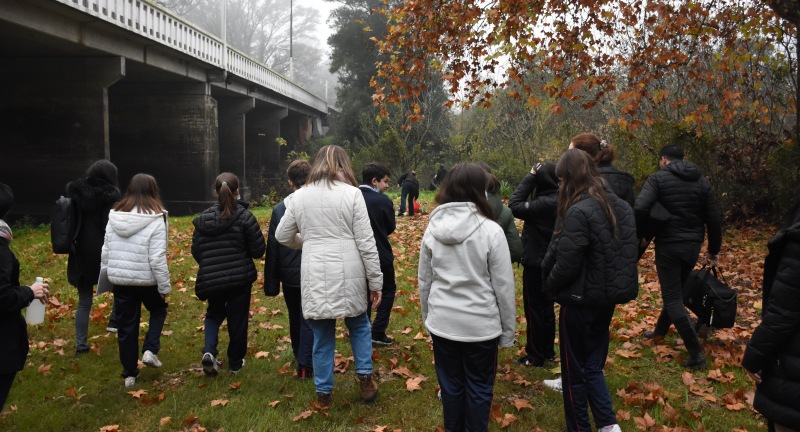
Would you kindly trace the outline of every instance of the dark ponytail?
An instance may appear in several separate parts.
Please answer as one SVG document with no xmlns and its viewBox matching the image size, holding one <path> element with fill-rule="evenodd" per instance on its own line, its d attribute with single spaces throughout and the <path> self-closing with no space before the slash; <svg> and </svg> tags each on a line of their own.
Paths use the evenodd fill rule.
<svg viewBox="0 0 800 432">
<path fill-rule="evenodd" d="M 234 173 L 224 172 L 217 177 L 215 183 L 215 187 L 218 197 L 218 202 L 220 209 L 220 219 L 231 219 L 234 215 L 237 209 L 238 204 L 235 196 L 239 188 L 239 179 Z"/>
</svg>

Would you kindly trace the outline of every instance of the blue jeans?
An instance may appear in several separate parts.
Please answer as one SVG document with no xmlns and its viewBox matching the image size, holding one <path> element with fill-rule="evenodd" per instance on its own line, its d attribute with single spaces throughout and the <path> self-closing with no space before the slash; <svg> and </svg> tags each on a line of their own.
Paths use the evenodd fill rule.
<svg viewBox="0 0 800 432">
<path fill-rule="evenodd" d="M 223 321 L 227 318 L 228 322 L 229 345 L 227 351 L 228 365 L 231 370 L 241 369 L 247 348 L 247 340 L 249 313 L 251 294 L 250 285 L 242 287 L 230 289 L 209 297 L 206 315 L 204 323 L 205 333 L 205 345 L 202 353 L 210 353 L 216 357 L 218 353 L 217 349 L 219 329 Z"/>
<path fill-rule="evenodd" d="M 334 386 L 334 368 L 336 319 L 324 319 L 318 320 L 308 319 L 308 323 L 314 333 L 313 354 L 314 384 L 318 393 L 330 394 Z M 357 374 L 372 374 L 372 345 L 370 323 L 366 313 L 353 317 L 343 318 L 349 330 L 350 342 L 355 363 L 355 370 Z"/>
<path fill-rule="evenodd" d="M 488 432 L 488 425 L 493 396 L 493 388 L 495 380 L 497 365 L 498 343 L 497 339 L 477 342 L 462 342 L 449 340 L 432 334 L 436 374 L 441 390 L 445 431 L 450 432 L 468 431 L 473 432 Z"/>
<path fill-rule="evenodd" d="M 88 339 L 88 331 L 90 319 L 90 314 L 92 306 L 94 294 L 94 285 L 79 285 L 77 287 L 79 298 L 76 310 L 75 317 L 76 345 L 76 351 L 85 351 L 89 350 Z M 117 326 L 116 309 L 112 300 L 112 306 L 109 321 L 109 325 Z"/>
<path fill-rule="evenodd" d="M 561 368 L 563 385 L 563 399 L 567 431 L 572 432 L 589 432 L 593 430 L 590 426 L 588 408 L 591 407 L 597 429 L 617 423 L 610 395 L 603 373 L 610 341 L 609 328 L 614 311 L 614 305 L 594 306 L 561 305 L 559 327 Z"/>
</svg>

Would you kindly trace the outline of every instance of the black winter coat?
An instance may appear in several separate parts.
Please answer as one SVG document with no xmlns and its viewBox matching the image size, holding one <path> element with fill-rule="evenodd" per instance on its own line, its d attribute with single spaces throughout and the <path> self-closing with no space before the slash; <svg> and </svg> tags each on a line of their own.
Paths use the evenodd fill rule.
<svg viewBox="0 0 800 432">
<path fill-rule="evenodd" d="M 634 185 L 635 183 L 633 176 L 628 173 L 619 170 L 611 164 L 599 164 L 599 170 L 601 175 L 606 181 L 613 192 L 620 198 L 627 202 L 632 208 L 635 203 Z"/>
<path fill-rule="evenodd" d="M 527 200 L 537 187 L 537 176 L 533 174 L 527 174 L 520 184 L 516 188 L 509 201 L 509 207 L 515 217 L 524 221 L 522 234 L 523 252 L 521 263 L 526 266 L 541 267 L 541 263 L 550 243 L 556 220 L 558 197 L 558 189 L 537 191 L 535 198 L 531 200 Z"/>
<path fill-rule="evenodd" d="M 360 187 L 362 193 L 365 201 L 379 256 L 381 266 L 389 266 L 393 265 L 394 257 L 391 245 L 389 241 L 388 236 L 394 232 L 396 228 L 396 219 L 392 202 L 389 197 L 368 187 Z"/>
<path fill-rule="evenodd" d="M 637 242 L 635 220 L 631 206 L 609 192 L 608 197 L 616 218 L 616 232 L 614 232 L 598 201 L 587 196 L 570 207 L 566 212 L 562 231 L 553 237 L 542 264 L 544 286 L 543 293 L 561 304 L 595 305 L 599 306 L 626 303 L 638 296 Z"/>
<path fill-rule="evenodd" d="M 800 429 L 800 378 L 800 222 L 783 232 L 779 232 L 768 244 L 769 253 L 765 261 L 762 321 L 754 331 L 745 351 L 742 364 L 746 369 L 754 373 L 762 371 L 762 383 L 757 386 L 754 402 L 754 407 L 769 420 L 792 429 Z"/>
<path fill-rule="evenodd" d="M 220 219 L 220 210 L 219 205 L 212 206 L 193 220 L 195 228 L 192 241 L 192 255 L 199 265 L 195 288 L 198 299 L 204 300 L 218 293 L 252 284 L 257 278 L 257 272 L 253 260 L 265 254 L 265 240 L 255 216 L 248 210 L 246 204 L 240 202 L 234 216 L 230 219 L 224 220 Z"/>
<path fill-rule="evenodd" d="M 680 160 L 674 160 L 664 168 L 649 176 L 635 203 L 634 209 L 640 217 L 647 218 L 653 205 L 658 201 L 671 216 L 655 234 L 656 246 L 660 243 L 703 243 L 706 227 L 708 231 L 708 253 L 718 254 L 721 247 L 721 218 L 708 181 L 704 178 L 696 165 Z"/>
<path fill-rule="evenodd" d="M 109 212 L 113 206 L 121 197 L 119 189 L 102 179 L 89 177 L 70 182 L 67 186 L 67 196 L 76 201 L 81 215 L 81 226 L 76 238 L 75 251 L 69 254 L 67 273 L 69 283 L 74 286 L 89 286 L 97 284 L 100 270 L 101 251 L 104 241 L 105 231 L 109 216 Z"/>
<path fill-rule="evenodd" d="M 8 374 L 17 372 L 23 369 L 29 349 L 26 322 L 20 311 L 29 305 L 34 299 L 33 291 L 28 286 L 20 286 L 19 279 L 19 263 L 14 254 L 10 249 L 8 240 L 0 237 L 0 332 L 3 336 L 3 341 L 0 345 L 0 374 Z"/>
<path fill-rule="evenodd" d="M 280 285 L 283 284 L 284 291 L 288 288 L 293 289 L 300 290 L 301 284 L 301 271 L 302 251 L 289 248 L 280 244 L 275 237 L 276 230 L 285 212 L 286 208 L 283 201 L 274 207 L 270 221 L 266 251 L 266 255 L 264 275 L 264 286 L 265 294 L 272 295 L 277 295 L 280 291 Z"/>
</svg>

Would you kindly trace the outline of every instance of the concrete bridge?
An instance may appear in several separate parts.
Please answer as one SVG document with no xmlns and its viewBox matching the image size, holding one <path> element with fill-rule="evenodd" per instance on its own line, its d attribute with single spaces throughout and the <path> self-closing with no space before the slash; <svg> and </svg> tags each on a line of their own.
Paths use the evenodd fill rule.
<svg viewBox="0 0 800 432">
<path fill-rule="evenodd" d="M 50 214 L 53 201 L 64 192 L 65 183 L 81 176 L 93 161 L 107 157 L 119 167 L 121 189 L 137 171 L 149 173 L 157 177 L 166 206 L 174 214 L 196 213 L 214 200 L 211 185 L 218 172 L 229 171 L 238 174 L 253 193 L 262 193 L 265 179 L 280 177 L 281 146 L 276 138 L 284 138 L 288 148 L 324 134 L 328 103 L 210 35 L 146 0 L 0 0 L 0 180 L 13 187 L 17 199 L 12 213 L 39 216 Z"/>
</svg>

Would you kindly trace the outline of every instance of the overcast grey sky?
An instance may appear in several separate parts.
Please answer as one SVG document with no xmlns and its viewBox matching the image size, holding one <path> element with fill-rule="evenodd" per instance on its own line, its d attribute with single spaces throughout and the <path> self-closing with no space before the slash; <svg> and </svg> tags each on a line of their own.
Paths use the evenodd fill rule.
<svg viewBox="0 0 800 432">
<path fill-rule="evenodd" d="M 320 30 L 315 34 L 315 38 L 319 40 L 321 44 L 327 47 L 327 39 L 332 34 L 332 30 L 328 26 L 327 21 L 331 11 L 340 5 L 336 2 L 329 2 L 321 0 L 293 0 L 293 4 L 296 6 L 301 6 L 318 10 L 320 14 Z M 326 53 L 328 50 L 326 47 Z"/>
</svg>

